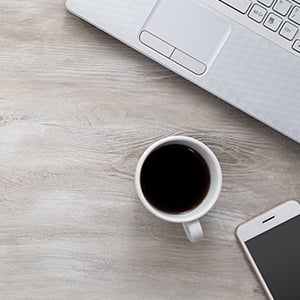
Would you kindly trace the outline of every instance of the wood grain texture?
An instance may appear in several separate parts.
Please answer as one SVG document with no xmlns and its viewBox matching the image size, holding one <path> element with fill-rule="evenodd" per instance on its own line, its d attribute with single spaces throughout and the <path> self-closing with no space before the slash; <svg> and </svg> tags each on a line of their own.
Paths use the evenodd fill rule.
<svg viewBox="0 0 300 300">
<path fill-rule="evenodd" d="M 289 199 L 300 199 L 300 146 L 125 46 L 66 12 L 63 0 L 1 0 L 0 5 L 0 281 L 0 299 L 194 299 L 215 300 L 266 299 L 235 238 L 234 231 L 238 224 L 277 204 Z M 148 145 L 160 138 L 177 134 L 192 136 L 208 144 L 215 152 L 221 163 L 224 175 L 224 187 L 218 203 L 202 221 L 205 232 L 205 241 L 195 245 L 188 242 L 180 225 L 170 224 L 157 219 L 145 210 L 136 196 L 133 183 L 135 167 L 139 157 Z"/>
</svg>

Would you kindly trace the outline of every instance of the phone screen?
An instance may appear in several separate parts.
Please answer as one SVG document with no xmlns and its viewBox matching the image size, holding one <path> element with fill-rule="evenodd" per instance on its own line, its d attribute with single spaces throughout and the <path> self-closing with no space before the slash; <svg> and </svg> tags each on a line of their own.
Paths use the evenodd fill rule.
<svg viewBox="0 0 300 300">
<path fill-rule="evenodd" d="M 300 215 L 295 217 L 259 235 L 245 242 L 247 247 L 267 285 L 272 295 L 275 300 L 300 300 Z"/>
</svg>

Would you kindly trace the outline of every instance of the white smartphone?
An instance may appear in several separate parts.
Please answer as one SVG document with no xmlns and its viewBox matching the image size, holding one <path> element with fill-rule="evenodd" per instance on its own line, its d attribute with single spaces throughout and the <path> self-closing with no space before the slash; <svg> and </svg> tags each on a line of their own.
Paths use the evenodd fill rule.
<svg viewBox="0 0 300 300">
<path fill-rule="evenodd" d="M 268 296 L 272 300 L 300 300 L 300 204 L 296 201 L 288 201 L 239 226 L 235 232 L 248 258 Z"/>
</svg>

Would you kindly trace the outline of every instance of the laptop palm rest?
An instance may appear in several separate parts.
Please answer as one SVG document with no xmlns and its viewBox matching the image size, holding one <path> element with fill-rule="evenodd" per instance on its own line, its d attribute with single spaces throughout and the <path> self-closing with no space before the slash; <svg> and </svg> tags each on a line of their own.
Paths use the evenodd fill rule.
<svg viewBox="0 0 300 300">
<path fill-rule="evenodd" d="M 216 13 L 208 8 L 203 6 L 197 2 L 190 0 L 159 0 L 143 27 L 139 37 L 141 43 L 185 68 L 197 75 L 201 75 L 205 73 L 212 64 L 224 45 L 230 34 L 231 29 L 226 19 Z"/>
</svg>

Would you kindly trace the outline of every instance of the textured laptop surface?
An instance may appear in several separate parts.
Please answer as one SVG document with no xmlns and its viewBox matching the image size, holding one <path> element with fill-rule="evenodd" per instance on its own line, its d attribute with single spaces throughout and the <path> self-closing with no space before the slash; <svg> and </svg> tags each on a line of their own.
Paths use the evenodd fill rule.
<svg viewBox="0 0 300 300">
<path fill-rule="evenodd" d="M 133 48 L 224 100 L 300 143 L 300 59 L 231 19 L 220 14 L 212 8 L 207 9 L 216 13 L 230 28 L 230 33 L 205 73 L 200 75 L 191 72 L 143 44 L 139 39 L 142 30 L 147 27 L 149 20 L 154 14 L 158 0 L 68 0 L 66 5 L 71 12 L 118 39 Z M 195 5 L 203 6 L 204 1 L 185 0 L 191 2 Z M 197 36 L 197 27 L 185 34 Z M 182 11 L 182 18 L 188 18 L 185 11 Z M 173 0 L 175 4 L 178 0 Z"/>
</svg>

